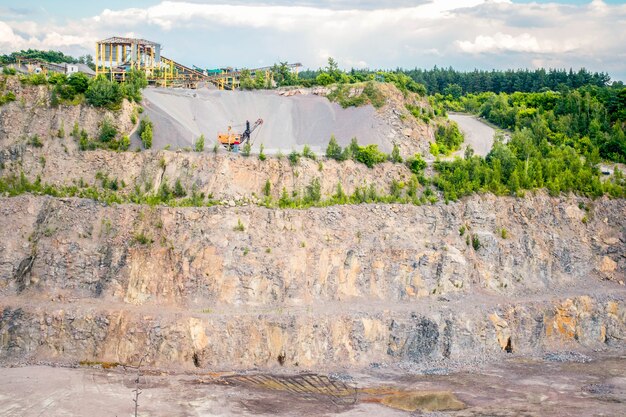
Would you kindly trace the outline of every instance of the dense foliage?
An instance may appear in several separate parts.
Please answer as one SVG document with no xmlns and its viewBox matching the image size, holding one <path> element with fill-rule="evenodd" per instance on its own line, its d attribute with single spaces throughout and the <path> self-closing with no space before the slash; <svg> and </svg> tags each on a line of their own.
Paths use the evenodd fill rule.
<svg viewBox="0 0 626 417">
<path fill-rule="evenodd" d="M 460 197 L 476 192 L 491 192 L 498 195 L 512 194 L 521 196 L 524 190 L 547 188 L 552 195 L 557 195 L 562 192 L 574 192 L 578 194 L 594 197 L 607 193 L 615 197 L 626 197 L 626 183 L 621 172 L 616 168 L 611 179 L 602 181 L 602 174 L 595 163 L 592 156 L 583 159 L 574 147 L 567 145 L 555 145 L 536 135 L 531 129 L 525 128 L 515 132 L 508 143 L 498 140 L 485 159 L 467 152 L 464 159 L 458 158 L 451 162 L 436 162 L 435 167 L 439 173 L 435 180 L 447 200 L 455 200 Z"/>
<path fill-rule="evenodd" d="M 455 70 L 451 68 L 415 69 L 408 70 L 399 68 L 393 71 L 361 69 L 353 69 L 344 72 L 338 69 L 336 62 L 331 58 L 327 67 L 316 70 L 307 70 L 300 72 L 298 79 L 288 77 L 287 82 L 278 85 L 289 85 L 300 84 L 305 86 L 326 85 L 333 83 L 355 83 L 371 80 L 376 80 L 394 83 L 402 90 L 413 91 L 421 95 L 438 93 L 453 96 L 457 98 L 464 94 L 486 92 L 504 93 L 523 92 L 538 92 L 546 90 L 556 90 L 563 87 L 574 89 L 588 85 L 603 87 L 610 83 L 610 76 L 605 73 L 593 73 L 583 68 L 578 71 L 560 69 L 514 70 L 493 70 L 489 71 L 477 70 L 466 72 Z"/>
<path fill-rule="evenodd" d="M 93 57 L 90 55 L 86 55 L 75 58 L 58 51 L 54 51 L 50 50 L 48 51 L 30 49 L 9 53 L 11 54 L 0 55 L 0 64 L 17 63 L 18 58 L 37 59 L 52 63 L 81 63 L 86 64 L 95 69 L 93 62 Z"/>
<path fill-rule="evenodd" d="M 517 70 L 493 71 L 476 70 L 469 72 L 464 72 L 448 68 L 434 68 L 429 70 L 421 69 L 405 70 L 401 71 L 410 76 L 413 80 L 426 86 L 429 93 L 454 94 L 489 92 L 501 93 L 526 92 L 539 92 L 545 89 L 557 90 L 560 86 L 564 86 L 575 89 L 586 85 L 593 85 L 601 87 L 608 85 L 610 78 L 607 73 L 592 73 L 583 68 L 576 72 L 571 69 L 567 71 L 563 69 L 541 69 L 531 70 L 525 69 Z"/>
<path fill-rule="evenodd" d="M 455 99 L 451 95 L 445 96 L 437 95 L 436 99 L 444 104 L 448 109 L 465 111 L 478 114 L 502 128 L 512 130 L 528 129 L 538 141 L 545 139 L 548 143 L 558 146 L 564 145 L 572 147 L 581 155 L 594 160 L 601 158 L 618 162 L 626 162 L 626 141 L 624 131 L 626 120 L 626 89 L 606 88 L 587 86 L 573 91 L 530 93 L 497 94 L 491 93 L 471 94 Z"/>
</svg>

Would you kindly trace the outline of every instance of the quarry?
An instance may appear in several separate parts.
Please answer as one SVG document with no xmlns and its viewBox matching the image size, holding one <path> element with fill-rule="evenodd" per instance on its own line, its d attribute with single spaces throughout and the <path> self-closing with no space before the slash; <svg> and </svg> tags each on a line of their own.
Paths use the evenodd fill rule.
<svg viewBox="0 0 626 417">
<path fill-rule="evenodd" d="M 402 92 L 392 83 L 376 83 L 384 103 L 345 107 L 329 99 L 334 87 L 230 91 L 212 85 L 148 86 L 139 104 L 125 99 L 118 109 L 99 108 L 85 103 L 51 105 L 48 85 L 26 85 L 13 76 L 2 76 L 3 86 L 17 98 L 0 107 L 0 176 L 12 185 L 0 197 L 0 416 L 133 415 L 135 398 L 142 416 L 258 415 L 497 416 L 623 415 L 626 405 L 626 201 L 606 195 L 593 199 L 572 193 L 553 195 L 542 188 L 517 197 L 478 193 L 449 202 L 430 181 L 416 175 L 408 164 L 385 160 L 370 167 L 356 160 L 338 160 L 325 156 L 331 135 L 346 149 L 353 137 L 390 155 L 396 148 L 403 161 L 420 154 L 426 164 L 422 175 L 429 179 L 439 158 L 429 153 L 437 125 L 411 113 L 427 114 L 433 104 L 419 94 Z M 465 135 L 465 143 L 447 158 L 462 157 L 469 144 L 475 155 L 487 156 L 494 142 L 495 129 L 472 115 L 449 114 Z M 82 149 L 78 135 L 97 139 L 105 120 L 113 120 L 119 133 L 130 139 L 129 150 Z M 236 130 L 258 118 L 264 121 L 250 136 L 250 155 L 225 150 L 215 138 L 229 126 Z M 139 121 L 149 119 L 152 124 L 151 150 L 143 147 Z M 356 85 L 345 92 L 349 98 L 360 97 L 365 87 Z M 178 198 L 154 200 L 165 189 Z M 201 136 L 207 141 L 198 152 L 192 151 Z M 345 197 L 364 194 L 360 204 Z M 307 148 L 310 156 L 290 157 Z"/>
</svg>

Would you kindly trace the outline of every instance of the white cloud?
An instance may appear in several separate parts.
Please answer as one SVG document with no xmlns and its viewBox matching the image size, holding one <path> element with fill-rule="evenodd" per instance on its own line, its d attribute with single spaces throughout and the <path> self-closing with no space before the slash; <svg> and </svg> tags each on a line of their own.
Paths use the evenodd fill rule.
<svg viewBox="0 0 626 417">
<path fill-rule="evenodd" d="M 0 21 L 0 51 L 5 52 L 28 47 L 60 49 L 75 53 L 91 53 L 95 40 L 115 35 L 144 37 L 165 44 L 166 55 L 188 64 L 245 66 L 280 58 L 299 61 L 312 68 L 325 65 L 328 56 L 334 56 L 343 67 L 364 66 L 385 68 L 442 65 L 452 65 L 465 69 L 478 68 L 533 66 L 540 62 L 555 63 L 573 67 L 586 66 L 593 70 L 610 70 L 626 79 L 626 62 L 624 58 L 626 5 L 612 5 L 599 0 L 580 6 L 559 4 L 513 3 L 509 0 L 481 0 L 367 1 L 368 8 L 348 7 L 348 1 L 341 1 L 342 8 L 332 7 L 339 0 L 329 0 L 320 4 L 309 0 L 292 5 L 288 1 L 276 0 L 270 5 L 246 2 L 227 4 L 204 3 L 192 0 L 164 0 L 146 8 L 106 9 L 97 15 L 63 22 Z"/>
<path fill-rule="evenodd" d="M 477 53 L 518 52 L 547 53 L 561 53 L 573 51 L 577 48 L 574 42 L 565 40 L 560 42 L 547 40 L 545 41 L 539 41 L 535 36 L 525 33 L 515 36 L 498 32 L 494 36 L 480 35 L 476 37 L 474 41 L 459 41 L 458 46 L 462 51 L 470 53 Z"/>
</svg>

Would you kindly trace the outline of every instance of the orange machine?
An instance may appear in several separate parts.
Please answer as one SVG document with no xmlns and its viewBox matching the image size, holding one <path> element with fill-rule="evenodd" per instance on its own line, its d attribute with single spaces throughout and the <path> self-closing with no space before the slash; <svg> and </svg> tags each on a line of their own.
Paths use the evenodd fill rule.
<svg viewBox="0 0 626 417">
<path fill-rule="evenodd" d="M 239 146 L 244 144 L 250 141 L 251 135 L 254 130 L 263 123 L 263 119 L 259 119 L 251 126 L 249 121 L 246 121 L 246 130 L 242 133 L 233 133 L 231 126 L 228 127 L 228 131 L 225 133 L 218 133 L 218 142 L 230 151 L 239 152 Z"/>
</svg>

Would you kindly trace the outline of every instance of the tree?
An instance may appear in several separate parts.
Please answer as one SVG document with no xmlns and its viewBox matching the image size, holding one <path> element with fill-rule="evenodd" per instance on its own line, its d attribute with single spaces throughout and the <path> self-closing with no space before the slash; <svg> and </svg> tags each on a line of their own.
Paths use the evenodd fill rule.
<svg viewBox="0 0 626 417">
<path fill-rule="evenodd" d="M 180 198 L 186 196 L 187 193 L 183 187 L 181 182 L 180 179 L 177 179 L 175 183 L 173 194 L 175 197 Z"/>
<path fill-rule="evenodd" d="M 403 159 L 400 154 L 400 150 L 397 144 L 394 144 L 390 160 L 395 163 L 402 163 L 403 161 Z"/>
<path fill-rule="evenodd" d="M 89 78 L 85 74 L 81 72 L 77 72 L 70 75 L 70 76 L 67 80 L 67 84 L 69 84 L 78 94 L 85 93 L 89 86 Z"/>
<path fill-rule="evenodd" d="M 197 152 L 201 152 L 204 150 L 205 142 L 205 138 L 203 134 L 201 134 L 199 138 L 196 140 L 195 145 L 195 151 Z"/>
<path fill-rule="evenodd" d="M 239 82 L 240 80 L 240 89 L 249 90 L 254 88 L 254 82 L 251 76 L 250 70 L 245 68 L 241 70 L 240 77 Z"/>
<path fill-rule="evenodd" d="M 335 136 L 333 135 L 332 134 L 328 145 L 326 149 L 326 156 L 329 158 L 337 160 L 343 160 L 342 148 L 341 147 L 337 142 Z"/>
<path fill-rule="evenodd" d="M 105 77 L 101 76 L 90 82 L 89 86 L 85 92 L 85 97 L 88 103 L 97 107 L 118 107 L 121 102 L 123 95 L 120 86 L 117 82 L 107 80 Z"/>
<path fill-rule="evenodd" d="M 99 138 L 101 142 L 107 143 L 114 139 L 117 134 L 117 130 L 109 118 L 105 118 L 102 122 L 100 127 Z"/>
<path fill-rule="evenodd" d="M 315 80 L 316 84 L 324 86 L 326 86 L 331 84 L 335 81 L 332 76 L 327 73 L 320 73 L 316 78 Z"/>
<path fill-rule="evenodd" d="M 257 89 L 262 89 L 266 87 L 266 75 L 265 71 L 257 71 L 255 75 L 254 83 L 254 87 Z"/>
</svg>

